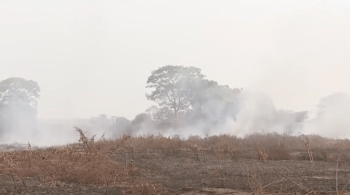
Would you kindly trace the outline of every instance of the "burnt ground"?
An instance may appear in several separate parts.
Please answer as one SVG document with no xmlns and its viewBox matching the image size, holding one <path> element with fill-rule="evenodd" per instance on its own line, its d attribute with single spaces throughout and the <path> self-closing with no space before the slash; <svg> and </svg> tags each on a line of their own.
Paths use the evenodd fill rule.
<svg viewBox="0 0 350 195">
<path fill-rule="evenodd" d="M 204 153 L 197 156 L 189 150 L 182 150 L 175 154 L 166 153 L 160 150 L 134 153 L 120 153 L 112 155 L 111 159 L 122 165 L 136 167 L 133 176 L 133 182 L 137 183 L 144 182 L 149 182 L 157 184 L 162 190 L 159 194 L 181 194 L 185 195 L 214 194 L 249 194 L 253 193 L 278 194 L 336 194 L 337 186 L 339 195 L 350 191 L 350 163 L 347 162 L 346 157 L 338 161 L 327 161 L 316 159 L 313 166 L 309 160 L 302 160 L 298 159 L 290 160 L 267 160 L 265 163 L 257 159 L 255 151 L 251 150 L 241 151 L 244 157 L 231 158 L 227 158 L 210 153 Z M 115 186 L 90 186 L 74 183 L 55 182 L 48 179 L 43 182 L 43 178 L 35 177 L 31 177 L 25 178 L 25 184 L 18 178 L 13 177 L 10 175 L 0 174 L 0 194 L 133 194 L 129 186 L 122 184 Z"/>
<path fill-rule="evenodd" d="M 246 158 L 236 158 L 238 159 L 222 158 L 209 154 L 199 155 L 198 159 L 194 154 L 189 151 L 182 151 L 176 156 L 157 153 L 148 153 L 138 154 L 126 156 L 122 155 L 115 156 L 115 159 L 119 159 L 119 163 L 123 163 L 126 157 L 133 160 L 134 166 L 139 168 L 139 176 L 135 176 L 138 180 L 146 179 L 157 183 L 161 183 L 171 194 L 199 194 L 215 194 L 214 189 L 231 189 L 226 193 L 230 194 L 236 191 L 243 192 L 259 192 L 259 188 L 266 193 L 298 193 L 302 194 L 315 192 L 323 194 L 334 194 L 336 191 L 336 171 L 338 176 L 338 192 L 350 191 L 349 178 L 350 180 L 350 165 L 345 161 L 339 161 L 337 172 L 337 162 L 315 161 L 313 166 L 308 160 L 282 160 L 261 162 L 255 156 L 253 151 L 245 151 Z M 190 191 L 186 193 L 183 191 Z"/>
<path fill-rule="evenodd" d="M 3 174 L 0 177 L 0 194 L 14 195 L 21 194 L 31 194 L 35 195 L 44 194 L 62 195 L 81 194 L 91 195 L 106 194 L 123 194 L 123 187 L 95 187 L 76 184 L 69 184 L 62 182 L 55 183 L 53 184 L 49 183 L 45 184 L 36 177 L 25 178 L 26 188 L 24 188 L 22 182 L 17 178 L 15 178 L 16 184 L 15 186 L 12 176 Z"/>
</svg>

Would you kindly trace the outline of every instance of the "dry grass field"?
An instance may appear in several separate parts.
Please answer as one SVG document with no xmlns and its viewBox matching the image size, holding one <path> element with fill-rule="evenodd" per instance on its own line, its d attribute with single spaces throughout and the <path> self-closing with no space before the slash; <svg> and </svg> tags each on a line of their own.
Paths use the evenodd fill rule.
<svg viewBox="0 0 350 195">
<path fill-rule="evenodd" d="M 207 137 L 203 138 L 194 136 L 184 140 L 180 136 L 167 137 L 160 135 L 133 137 L 125 135 L 119 139 L 89 138 L 84 135 L 83 131 L 77 128 L 81 138 L 77 143 L 59 147 L 33 149 L 29 142 L 26 148 L 19 148 L 3 147 L 0 156 L 0 194 L 142 194 L 146 195 L 157 194 L 181 194 L 185 195 L 214 194 L 346 194 L 350 189 L 350 140 L 333 140 L 314 135 L 310 136 L 293 136 L 274 134 L 253 134 L 242 139 L 234 136 L 224 135 Z"/>
</svg>

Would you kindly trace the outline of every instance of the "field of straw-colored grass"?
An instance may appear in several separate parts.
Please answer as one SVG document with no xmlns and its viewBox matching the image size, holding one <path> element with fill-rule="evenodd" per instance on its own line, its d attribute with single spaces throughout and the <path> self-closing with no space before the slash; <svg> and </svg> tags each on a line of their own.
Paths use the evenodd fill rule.
<svg viewBox="0 0 350 195">
<path fill-rule="evenodd" d="M 204 137 L 194 136 L 184 139 L 180 136 L 167 137 L 160 135 L 154 135 L 134 137 L 126 135 L 116 139 L 106 139 L 102 137 L 97 140 L 95 137 L 88 138 L 81 129 L 77 128 L 80 137 L 79 142 L 64 146 L 33 150 L 29 142 L 27 148 L 10 151 L 3 151 L 0 155 L 0 174 L 4 178 L 0 182 L 7 182 L 1 194 L 37 194 L 35 186 L 42 186 L 42 192 L 57 194 L 85 194 L 64 189 L 69 185 L 84 186 L 89 190 L 94 189 L 97 194 L 226 194 L 244 193 L 265 194 L 271 193 L 322 194 L 344 194 L 349 191 L 350 171 L 349 161 L 350 141 L 329 139 L 314 135 L 304 136 L 293 136 L 274 134 L 254 134 L 243 138 L 227 135 Z"/>
</svg>

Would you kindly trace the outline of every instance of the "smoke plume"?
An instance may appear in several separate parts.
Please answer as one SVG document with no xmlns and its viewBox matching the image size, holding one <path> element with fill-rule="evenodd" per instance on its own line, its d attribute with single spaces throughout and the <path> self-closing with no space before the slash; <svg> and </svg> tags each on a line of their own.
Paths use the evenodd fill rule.
<svg viewBox="0 0 350 195">
<path fill-rule="evenodd" d="M 40 146 L 61 145 L 75 142 L 78 140 L 78 136 L 73 127 L 78 127 L 84 130 L 88 136 L 96 135 L 97 140 L 103 135 L 107 138 L 115 138 L 127 134 L 135 136 L 161 134 L 166 136 L 179 135 L 186 138 L 192 135 L 201 136 L 207 136 L 225 134 L 235 135 L 241 137 L 255 133 L 265 133 L 276 132 L 282 134 L 294 135 L 299 133 L 312 134 L 318 134 L 325 137 L 340 138 L 349 137 L 347 131 L 350 127 L 350 122 L 347 120 L 350 115 L 350 96 L 342 93 L 332 95 L 320 100 L 315 117 L 306 121 L 306 112 L 296 112 L 276 109 L 275 105 L 270 97 L 263 93 L 244 90 L 234 99 L 225 99 L 219 102 L 217 99 L 209 100 L 202 106 L 205 107 L 202 114 L 206 117 L 197 119 L 187 116 L 178 118 L 180 126 L 162 126 L 157 122 L 153 120 L 151 115 L 147 113 L 143 113 L 136 116 L 133 120 L 129 120 L 123 117 L 109 117 L 105 115 L 101 115 L 87 119 L 53 120 L 30 120 L 25 118 L 25 113 L 20 114 L 18 108 L 14 107 L 8 107 L 8 109 L 2 109 L 1 115 L 9 117 L 7 121 L 2 123 L 2 144 L 17 143 L 25 143 L 29 142 L 33 145 Z"/>
</svg>

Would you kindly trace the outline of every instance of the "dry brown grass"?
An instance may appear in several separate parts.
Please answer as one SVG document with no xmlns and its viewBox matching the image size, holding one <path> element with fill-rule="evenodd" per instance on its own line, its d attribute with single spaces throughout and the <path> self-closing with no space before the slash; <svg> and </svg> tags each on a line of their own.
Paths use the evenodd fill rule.
<svg viewBox="0 0 350 195">
<path fill-rule="evenodd" d="M 91 185 L 109 185 L 125 179 L 122 175 L 122 167 L 109 159 L 109 158 L 106 154 L 97 152 L 92 154 L 81 150 L 71 146 L 65 146 L 67 147 L 56 148 L 50 151 L 21 151 L 1 154 L 0 162 L 3 166 L 1 172 L 4 173 L 14 174 L 20 177 L 26 177 L 39 175 L 48 176 L 54 176 L 54 180 L 60 181 L 73 182 Z"/>
<path fill-rule="evenodd" d="M 132 192 L 134 194 L 150 195 L 161 194 L 161 188 L 155 184 L 152 184 L 148 182 L 143 181 L 145 182 L 140 182 L 133 187 Z"/>
<path fill-rule="evenodd" d="M 258 149 L 257 154 L 259 160 L 263 162 L 266 162 L 268 158 L 268 154 L 267 154 L 265 149 Z"/>
<path fill-rule="evenodd" d="M 7 152 L 0 154 L 0 173 L 12 176 L 14 187 L 18 189 L 20 184 L 25 188 L 25 181 L 27 177 L 36 177 L 43 183 L 52 187 L 57 185 L 61 182 L 70 183 L 74 183 L 97 186 L 114 186 L 124 184 L 133 186 L 138 194 L 145 194 L 144 192 L 154 191 L 155 185 L 147 183 L 134 184 L 134 177 L 137 173 L 137 168 L 133 166 L 132 160 L 122 166 L 111 159 L 111 154 L 110 149 L 119 147 L 105 140 L 95 143 L 93 137 L 88 139 L 81 129 L 77 129 L 80 135 L 80 141 L 83 145 L 75 144 L 61 147 L 57 147 L 41 150 L 32 150 L 28 142 L 28 149 L 24 151 Z M 126 138 L 124 137 L 121 142 L 125 142 Z M 20 183 L 15 181 L 20 179 Z M 17 190 L 19 194 L 21 191 Z"/>
<path fill-rule="evenodd" d="M 307 150 L 311 164 L 314 165 L 314 161 L 312 151 L 311 153 L 309 138 L 307 136 L 303 135 L 302 136 L 302 141 L 304 145 Z"/>
<path fill-rule="evenodd" d="M 26 150 L 0 153 L 0 174 L 6 174 L 18 193 L 26 192 L 26 177 L 36 177 L 45 185 L 50 187 L 59 186 L 62 182 L 98 186 L 127 186 L 130 194 L 162 194 L 166 192 L 159 184 L 139 179 L 142 172 L 133 162 L 137 158 L 157 159 L 161 155 L 174 158 L 184 158 L 184 164 L 207 163 L 207 157 L 211 155 L 222 161 L 234 162 L 242 158 L 249 158 L 263 162 L 292 159 L 291 153 L 304 154 L 308 155 L 303 160 L 308 160 L 314 165 L 317 160 L 337 162 L 337 178 L 339 165 L 348 161 L 348 153 L 350 149 L 350 140 L 333 140 L 311 135 L 307 136 L 293 136 L 274 134 L 254 134 L 243 138 L 227 135 L 204 137 L 195 136 L 185 139 L 178 136 L 166 137 L 162 135 L 154 135 L 134 137 L 126 135 L 117 139 L 107 139 L 103 136 L 97 142 L 94 135 L 89 139 L 80 128 L 75 128 L 80 137 L 79 143 L 64 146 L 33 150 L 29 142 Z M 247 178 L 252 191 L 261 195 L 270 184 L 264 184 L 258 172 L 247 170 Z M 212 176 L 224 181 L 227 179 L 223 167 L 213 170 Z M 342 152 L 337 156 L 330 156 L 329 152 L 336 149 Z M 125 160 L 120 163 L 115 157 L 119 155 Z M 191 154 L 186 156 L 183 154 Z"/>
</svg>

